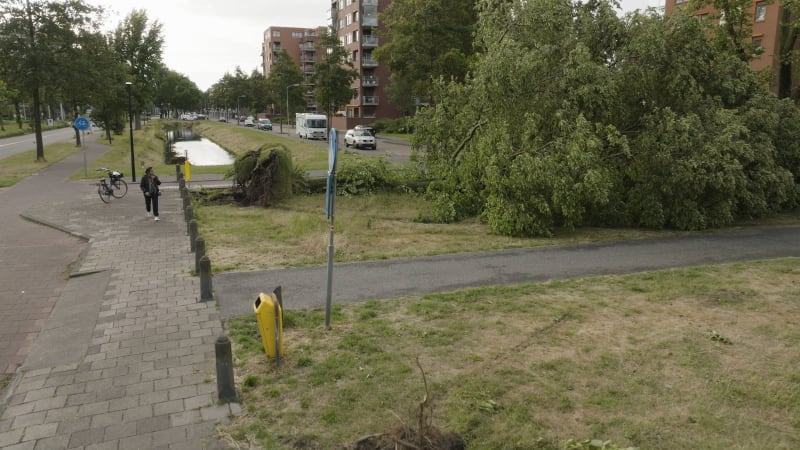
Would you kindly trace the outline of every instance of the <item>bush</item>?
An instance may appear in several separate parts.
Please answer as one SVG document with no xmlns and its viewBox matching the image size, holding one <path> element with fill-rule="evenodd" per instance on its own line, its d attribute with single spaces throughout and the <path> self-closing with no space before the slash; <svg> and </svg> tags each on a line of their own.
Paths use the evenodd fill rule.
<svg viewBox="0 0 800 450">
<path fill-rule="evenodd" d="M 370 194 L 387 189 L 390 185 L 390 173 L 386 162 L 383 158 L 377 159 L 372 158 L 368 159 L 360 159 L 344 162 L 337 171 L 336 177 L 337 181 L 337 194 L 346 196 L 357 195 Z"/>
<path fill-rule="evenodd" d="M 379 133 L 413 134 L 413 119 L 406 117 L 393 119 L 377 119 L 371 126 Z"/>
</svg>

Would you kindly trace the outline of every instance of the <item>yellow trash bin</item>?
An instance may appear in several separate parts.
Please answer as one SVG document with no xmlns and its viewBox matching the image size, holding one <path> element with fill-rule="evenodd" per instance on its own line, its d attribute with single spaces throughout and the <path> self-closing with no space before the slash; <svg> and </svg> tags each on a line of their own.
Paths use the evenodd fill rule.
<svg viewBox="0 0 800 450">
<path fill-rule="evenodd" d="M 280 305 L 276 298 L 270 294 L 260 293 L 254 304 L 254 310 L 256 315 L 259 332 L 260 332 L 264 349 L 268 357 L 273 358 L 277 356 L 277 349 L 280 349 L 280 356 L 282 357 L 284 353 L 284 348 L 282 332 L 282 310 Z"/>
</svg>

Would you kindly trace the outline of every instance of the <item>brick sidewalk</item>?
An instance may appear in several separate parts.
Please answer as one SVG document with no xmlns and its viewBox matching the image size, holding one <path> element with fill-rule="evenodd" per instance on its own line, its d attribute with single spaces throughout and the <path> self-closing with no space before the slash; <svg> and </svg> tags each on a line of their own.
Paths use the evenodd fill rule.
<svg viewBox="0 0 800 450">
<path fill-rule="evenodd" d="M 191 275 L 194 265 L 178 190 L 166 189 L 161 199 L 161 222 L 145 217 L 142 197 L 135 183 L 130 182 L 128 195 L 104 205 L 86 181 L 64 184 L 82 194 L 24 211 L 27 217 L 89 238 L 88 249 L 72 272 L 81 275 L 69 279 L 10 388 L 0 419 L 0 447 L 5 449 L 130 448 L 198 449 L 224 447 L 215 437 L 214 426 L 240 410 L 238 404 L 217 404 L 214 342 L 223 332 L 215 302 L 200 302 L 200 279 Z"/>
</svg>

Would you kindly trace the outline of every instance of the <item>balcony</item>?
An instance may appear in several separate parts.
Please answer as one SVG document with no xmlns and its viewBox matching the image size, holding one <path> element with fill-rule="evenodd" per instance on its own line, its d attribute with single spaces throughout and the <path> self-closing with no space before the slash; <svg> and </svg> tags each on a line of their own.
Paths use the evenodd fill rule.
<svg viewBox="0 0 800 450">
<path fill-rule="evenodd" d="M 378 86 L 379 82 L 378 77 L 374 76 L 365 76 L 363 77 L 362 78 L 362 86 L 365 87 L 374 87 Z"/>
<path fill-rule="evenodd" d="M 363 105 L 367 105 L 376 106 L 380 103 L 377 96 L 362 96 L 362 100 L 361 104 Z"/>
<path fill-rule="evenodd" d="M 377 36 L 365 35 L 363 36 L 362 37 L 362 47 L 365 47 L 374 48 L 379 46 L 379 39 Z"/>
<path fill-rule="evenodd" d="M 378 27 L 378 18 L 376 17 L 364 17 L 361 22 L 362 27 Z"/>
<path fill-rule="evenodd" d="M 373 6 L 378 6 L 378 0 L 362 0 L 361 3 L 362 6 L 370 5 Z"/>
<path fill-rule="evenodd" d="M 360 63 L 361 67 L 373 67 L 373 68 L 378 66 L 378 62 L 376 60 L 371 57 L 365 57 L 361 59 Z"/>
<path fill-rule="evenodd" d="M 300 60 L 303 63 L 312 63 L 316 62 L 316 59 L 314 54 L 307 54 L 305 53 L 301 55 Z"/>
</svg>

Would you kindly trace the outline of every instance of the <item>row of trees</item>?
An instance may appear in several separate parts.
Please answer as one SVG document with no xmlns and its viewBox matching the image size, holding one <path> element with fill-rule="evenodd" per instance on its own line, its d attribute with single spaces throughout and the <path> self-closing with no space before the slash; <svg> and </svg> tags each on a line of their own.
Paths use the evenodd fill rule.
<svg viewBox="0 0 800 450">
<path fill-rule="evenodd" d="M 465 75 L 430 78 L 429 97 L 432 105 L 417 115 L 414 144 L 432 181 L 428 193 L 435 203 L 435 218 L 444 222 L 479 216 L 496 232 L 511 235 L 549 235 L 557 228 L 593 225 L 664 227 L 695 229 L 723 226 L 741 218 L 759 217 L 796 207 L 800 201 L 800 114 L 791 98 L 782 99 L 770 93 L 764 80 L 749 68 L 747 59 L 742 38 L 719 29 L 715 23 L 680 14 L 666 17 L 651 13 L 617 17 L 614 1 L 596 0 L 574 3 L 568 0 L 477 0 L 473 53 L 463 52 L 471 62 Z"/>
<path fill-rule="evenodd" d="M 68 120 L 91 109 L 93 119 L 108 131 L 122 132 L 128 108 L 127 82 L 131 83 L 131 102 L 138 128 L 141 122 L 139 112 L 157 106 L 178 110 L 196 108 L 202 104 L 203 94 L 188 78 L 166 68 L 162 62 L 163 37 L 160 22 L 149 20 L 144 11 L 133 10 L 111 34 L 100 33 L 104 11 L 81 0 L 38 1 L 34 0 L 1 0 L 0 5 L 0 84 L 0 104 L 10 103 L 14 106 L 17 124 L 23 127 L 19 105 L 31 104 L 31 121 L 36 135 L 37 161 L 45 158 L 41 136 L 42 105 L 48 105 L 51 110 L 59 111 L 63 106 L 69 115 Z"/>
<path fill-rule="evenodd" d="M 255 69 L 249 76 L 238 67 L 233 74 L 227 73 L 209 89 L 208 96 L 210 104 L 218 108 L 228 109 L 237 105 L 249 112 L 269 109 L 277 115 L 290 118 L 293 112 L 306 110 L 307 94 L 313 85 L 314 98 L 320 109 L 330 116 L 334 114 L 339 105 L 346 104 L 356 93 L 351 87 L 358 74 L 333 29 L 328 29 L 318 42 L 317 49 L 324 56 L 315 65 L 314 75 L 307 79 L 299 67 L 298 62 L 293 60 L 286 50 L 282 50 L 277 56 L 271 67 L 270 73 L 266 78 Z"/>
</svg>

